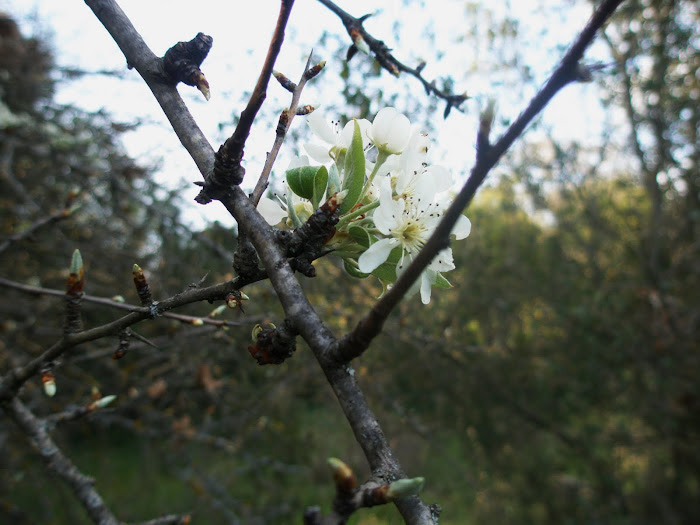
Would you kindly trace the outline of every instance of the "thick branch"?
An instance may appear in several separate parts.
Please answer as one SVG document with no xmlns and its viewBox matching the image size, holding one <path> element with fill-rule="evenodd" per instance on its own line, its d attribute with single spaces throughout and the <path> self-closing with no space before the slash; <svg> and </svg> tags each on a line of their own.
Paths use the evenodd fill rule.
<svg viewBox="0 0 700 525">
<path fill-rule="evenodd" d="M 336 352 L 337 358 L 348 363 L 367 349 L 370 343 L 381 331 L 386 319 L 437 254 L 449 246 L 450 234 L 461 213 L 470 202 L 490 171 L 540 111 L 544 109 L 558 91 L 581 76 L 579 61 L 597 32 L 624 0 L 605 0 L 594 13 L 588 23 L 563 58 L 544 86 L 531 101 L 528 106 L 510 126 L 495 145 L 484 147 L 487 143 L 477 153 L 476 162 L 467 181 L 451 205 L 445 213 L 440 223 L 422 250 L 396 282 L 394 286 L 382 297 L 356 327 L 341 340 Z"/>
<path fill-rule="evenodd" d="M 195 162 L 201 174 L 205 175 L 212 170 L 214 162 L 214 151 L 187 108 L 174 85 L 166 80 L 161 59 L 156 56 L 145 43 L 126 15 L 114 0 L 84 0 L 113 38 L 126 57 L 128 65 L 137 70 L 153 93 L 182 144 Z"/>
</svg>

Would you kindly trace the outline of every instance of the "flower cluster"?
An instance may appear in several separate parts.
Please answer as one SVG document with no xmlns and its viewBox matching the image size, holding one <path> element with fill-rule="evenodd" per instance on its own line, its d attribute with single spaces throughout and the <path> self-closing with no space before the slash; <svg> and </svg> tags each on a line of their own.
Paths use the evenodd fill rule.
<svg viewBox="0 0 700 525">
<path fill-rule="evenodd" d="M 346 271 L 355 277 L 364 277 L 373 274 L 386 286 L 390 286 L 419 252 L 433 232 L 450 201 L 451 176 L 445 168 L 427 163 L 428 138 L 411 127 L 410 120 L 393 107 L 381 109 L 372 122 L 360 118 L 349 122 L 339 132 L 336 124 L 327 122 L 317 111 L 308 116 L 309 126 L 323 144 L 313 143 L 304 145 L 309 157 L 320 165 L 310 165 L 308 156 L 294 160 L 285 174 L 289 188 L 283 209 L 270 199 L 262 199 L 258 208 L 271 225 L 277 224 L 285 218 L 291 227 L 298 227 L 327 199 L 338 191 L 343 198 L 336 233 L 327 246 L 343 259 Z M 455 268 L 451 249 L 447 248 L 439 253 L 423 273 L 414 291 L 420 290 L 421 299 L 426 305 L 430 300 L 432 286 L 449 287 L 449 283 L 441 274 Z M 471 231 L 471 223 L 463 214 L 451 233 L 457 239 L 465 239 Z"/>
</svg>

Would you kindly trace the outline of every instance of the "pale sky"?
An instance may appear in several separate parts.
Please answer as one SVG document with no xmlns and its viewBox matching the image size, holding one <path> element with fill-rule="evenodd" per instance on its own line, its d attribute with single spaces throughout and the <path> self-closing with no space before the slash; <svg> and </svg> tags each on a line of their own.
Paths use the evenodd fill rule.
<svg viewBox="0 0 700 525">
<path fill-rule="evenodd" d="M 534 92 L 531 87 L 518 94 L 508 84 L 508 71 L 489 54 L 486 41 L 477 49 L 471 40 L 461 38 L 469 31 L 476 33 L 482 41 L 488 38 L 488 15 L 475 19 L 464 7 L 470 3 L 456 0 L 430 0 L 426 10 L 415 1 L 405 8 L 400 0 L 338 0 L 338 5 L 356 16 L 382 8 L 382 12 L 364 23 L 368 31 L 394 48 L 397 58 L 412 66 L 420 58 L 427 59 L 426 76 L 453 75 L 458 91 L 465 90 L 476 99 L 466 103 L 466 114 L 454 111 L 446 121 L 442 119 L 443 103 L 434 116 L 424 116 L 434 124 L 432 162 L 446 166 L 459 180 L 473 164 L 479 103 L 489 96 L 496 96 L 502 117 L 513 119 Z M 122 0 L 118 2 L 154 52 L 159 56 L 179 40 L 189 40 L 201 31 L 214 37 L 214 45 L 202 68 L 212 88 L 212 99 L 207 103 L 196 89 L 180 85 L 179 90 L 214 149 L 232 132 L 231 115 L 242 111 L 241 94 L 253 88 L 280 8 L 278 0 L 224 3 L 217 0 Z M 192 162 L 169 127 L 162 112 L 138 74 L 132 71 L 122 80 L 105 77 L 90 77 L 59 88 L 58 101 L 75 103 L 89 110 L 105 109 L 123 122 L 143 118 L 148 124 L 125 137 L 127 152 L 150 163 L 160 160 L 159 180 L 172 183 L 201 180 Z M 0 8 L 19 18 L 25 36 L 38 28 L 31 16 L 37 17 L 40 30 L 50 30 L 58 64 L 92 70 L 103 69 L 124 70 L 125 58 L 83 0 L 0 0 Z M 574 9 L 570 0 L 533 0 L 499 4 L 492 16 L 494 20 L 508 11 L 520 21 L 519 31 L 527 36 L 517 50 L 532 70 L 537 83 L 543 81 L 562 53 L 552 49 L 569 43 L 586 22 L 591 11 L 588 2 L 579 1 Z M 343 36 L 345 31 L 338 18 L 314 0 L 296 0 L 277 68 L 296 81 L 307 54 L 317 43 L 324 29 Z M 589 84 L 567 87 L 546 110 L 545 118 L 564 136 L 585 136 L 603 124 L 597 100 L 597 87 Z M 342 106 L 342 98 L 336 94 L 340 64 L 329 63 L 324 74 L 317 78 L 304 93 L 303 102 L 329 109 Z M 254 129 L 245 152 L 247 175 L 244 187 L 252 188 L 275 136 L 260 127 Z M 233 222 L 219 204 L 200 206 L 191 201 L 199 190 L 193 184 L 184 199 L 193 204 L 187 215 L 197 226 L 216 219 L 228 224 Z M 418 81 L 409 77 L 397 80 L 386 73 L 383 78 L 384 92 L 423 91 Z M 265 104 L 277 113 L 289 104 L 289 94 L 272 81 Z M 280 173 L 292 157 L 292 146 L 283 149 L 276 168 Z M 606 59 L 600 47 L 586 55 L 593 59 Z M 424 33 L 432 29 L 436 37 L 434 48 Z M 353 61 L 369 59 L 359 55 Z M 446 52 L 437 60 L 438 50 Z M 300 118 L 296 126 L 305 125 Z"/>
</svg>

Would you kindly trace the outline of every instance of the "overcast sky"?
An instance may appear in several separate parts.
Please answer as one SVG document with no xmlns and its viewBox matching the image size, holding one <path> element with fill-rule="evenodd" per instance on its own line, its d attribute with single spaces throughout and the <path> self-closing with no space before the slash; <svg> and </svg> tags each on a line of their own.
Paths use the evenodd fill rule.
<svg viewBox="0 0 700 525">
<path fill-rule="evenodd" d="M 214 45 L 202 68 L 212 87 L 212 99 L 207 104 L 197 90 L 181 85 L 180 91 L 214 149 L 233 128 L 218 125 L 231 123 L 231 115 L 240 111 L 240 95 L 253 87 L 277 17 L 279 0 L 264 0 L 224 3 L 217 0 L 122 0 L 118 2 L 154 52 L 160 56 L 178 40 L 188 40 L 201 31 L 214 37 Z M 365 27 L 375 36 L 386 41 L 405 62 L 412 65 L 419 58 L 428 58 L 427 77 L 450 74 L 477 100 L 466 102 L 467 114 L 454 112 L 445 122 L 441 119 L 442 104 L 432 121 L 436 128 L 431 136 L 436 142 L 431 159 L 464 176 L 474 159 L 473 145 L 478 116 L 478 105 L 486 96 L 496 95 L 502 112 L 512 119 L 522 107 L 521 101 L 489 84 L 489 77 L 466 70 L 492 67 L 487 54 L 478 55 L 469 41 L 462 38 L 469 29 L 484 32 L 474 24 L 484 24 L 485 19 L 471 20 L 464 6 L 470 3 L 456 0 L 430 0 L 426 10 L 416 2 L 405 8 L 400 0 L 378 2 L 374 0 L 338 0 L 339 5 L 357 16 L 382 7 L 382 12 L 368 21 Z M 123 80 L 95 76 L 60 88 L 58 101 L 78 104 L 90 110 L 104 108 L 122 120 L 146 119 L 148 125 L 124 139 L 129 153 L 152 163 L 161 158 L 161 178 L 171 182 L 200 180 L 193 164 L 170 129 L 152 95 L 134 71 Z M 124 70 L 124 56 L 82 0 L 0 0 L 0 8 L 19 18 L 25 35 L 49 29 L 59 65 L 92 70 Z M 591 13 L 586 1 L 559 12 L 556 8 L 573 3 L 567 0 L 535 1 L 512 2 L 511 13 L 521 20 L 520 31 L 531 34 L 521 52 L 537 79 L 543 79 L 561 55 L 552 55 L 554 46 L 569 43 Z M 345 30 L 338 19 L 314 0 L 296 0 L 284 45 L 276 68 L 294 79 L 298 77 L 306 54 L 316 45 L 323 29 L 343 35 Z M 601 116 L 596 110 L 596 88 L 590 84 L 568 87 L 547 110 L 548 119 L 564 134 L 583 135 L 589 127 L 600 126 Z M 304 94 L 304 102 L 331 108 L 343 102 L 327 87 L 336 85 L 340 64 L 329 64 L 324 75 L 331 78 L 320 77 Z M 252 187 L 274 137 L 266 130 L 255 128 L 246 151 L 247 184 Z M 230 223 L 218 205 L 193 206 L 193 221 L 199 224 L 216 218 Z M 274 84 L 265 103 L 277 111 L 289 104 L 288 93 Z M 423 87 L 407 78 L 402 85 L 385 74 L 386 90 L 401 90 L 403 85 L 419 93 Z M 291 157 L 290 150 L 283 151 L 277 168 L 284 168 Z M 193 185 L 185 199 L 191 201 L 198 189 Z M 426 37 L 430 30 L 436 37 L 435 48 Z M 439 50 L 447 51 L 440 60 L 431 60 Z M 605 57 L 594 49 L 588 57 Z M 497 9 L 504 10 L 510 3 L 504 2 Z M 556 116 L 566 115 L 566 122 Z"/>
</svg>

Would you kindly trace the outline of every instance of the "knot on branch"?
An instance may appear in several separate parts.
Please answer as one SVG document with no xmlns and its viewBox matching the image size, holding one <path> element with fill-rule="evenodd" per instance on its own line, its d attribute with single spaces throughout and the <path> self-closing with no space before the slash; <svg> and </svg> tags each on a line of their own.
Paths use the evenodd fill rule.
<svg viewBox="0 0 700 525">
<path fill-rule="evenodd" d="M 215 155 L 215 161 L 213 170 L 207 175 L 203 183 L 194 183 L 202 186 L 200 193 L 195 197 L 195 201 L 201 204 L 206 204 L 214 200 L 221 200 L 228 196 L 233 186 L 240 185 L 243 180 L 245 174 L 245 170 L 241 165 L 243 154 L 243 148 L 232 148 L 229 143 L 230 137 L 219 149 Z M 236 154 L 230 154 L 232 150 L 238 151 Z"/>
<path fill-rule="evenodd" d="M 240 231 L 239 235 L 237 248 L 234 254 L 233 265 L 233 269 L 240 278 L 253 281 L 262 275 L 259 266 L 259 259 L 256 251 L 252 244 L 244 233 Z"/>
<path fill-rule="evenodd" d="M 340 204 L 336 193 L 315 211 L 304 224 L 291 233 L 284 231 L 278 231 L 276 235 L 279 243 L 283 248 L 287 257 L 291 258 L 290 263 L 292 269 L 299 272 L 308 277 L 316 276 L 315 268 L 310 263 L 328 252 L 322 248 L 336 233 L 335 225 L 338 224 Z"/>
<path fill-rule="evenodd" d="M 196 86 L 203 94 L 208 101 L 210 97 L 209 85 L 200 67 L 212 46 L 213 38 L 200 32 L 192 40 L 185 42 L 179 42 L 169 49 L 165 54 L 163 58 L 163 64 L 164 70 L 169 80 L 174 84 L 181 82 L 191 86 Z"/>
<path fill-rule="evenodd" d="M 285 319 L 281 327 L 262 328 L 257 324 L 253 332 L 255 344 L 248 347 L 249 352 L 259 365 L 274 364 L 280 364 L 293 355 L 296 349 L 296 337 L 299 333 L 294 327 L 291 321 Z"/>
</svg>

